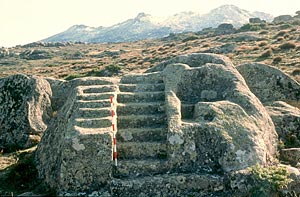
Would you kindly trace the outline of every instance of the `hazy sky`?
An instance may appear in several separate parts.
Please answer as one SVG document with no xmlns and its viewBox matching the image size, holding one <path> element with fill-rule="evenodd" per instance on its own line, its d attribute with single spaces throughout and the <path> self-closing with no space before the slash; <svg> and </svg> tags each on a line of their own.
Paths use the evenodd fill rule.
<svg viewBox="0 0 300 197">
<path fill-rule="evenodd" d="M 295 11 L 300 10 L 300 0 L 220 0 L 131 0 L 0 0 L 0 46 L 13 46 L 19 44 L 24 44 L 40 40 L 65 30 L 71 26 L 77 24 L 83 24 L 96 27 L 101 26 L 109 26 L 114 24 L 136 16 L 140 12 L 144 12 L 156 16 L 168 16 L 183 11 L 197 11 L 202 13 L 206 13 L 219 6 L 226 4 L 232 4 L 244 9 L 251 11 L 263 11 L 274 15 L 287 14 L 293 15 Z"/>
</svg>

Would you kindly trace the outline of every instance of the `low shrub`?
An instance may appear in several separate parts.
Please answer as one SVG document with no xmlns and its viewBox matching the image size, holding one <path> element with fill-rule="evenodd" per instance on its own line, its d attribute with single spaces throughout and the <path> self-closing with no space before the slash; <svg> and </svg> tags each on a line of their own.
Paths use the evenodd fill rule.
<svg viewBox="0 0 300 197">
<path fill-rule="evenodd" d="M 272 194 L 277 194 L 281 192 L 281 190 L 285 188 L 292 181 L 289 177 L 289 173 L 287 169 L 285 167 L 279 166 L 271 166 L 265 167 L 257 164 L 249 169 L 253 177 L 255 184 L 254 182 L 255 187 L 252 188 L 251 191 L 252 196 L 269 196 Z"/>
<path fill-rule="evenodd" d="M 290 24 L 283 24 L 278 27 L 281 29 L 288 29 L 292 27 L 292 25 Z"/>
<path fill-rule="evenodd" d="M 267 30 L 264 30 L 258 33 L 261 35 L 265 35 L 269 33 Z"/>
<path fill-rule="evenodd" d="M 273 63 L 277 64 L 278 63 L 282 61 L 282 57 L 276 57 L 273 59 Z"/>
<path fill-rule="evenodd" d="M 284 37 L 279 37 L 278 36 L 277 41 L 281 41 L 284 40 Z"/>
<path fill-rule="evenodd" d="M 287 50 L 296 48 L 296 44 L 293 42 L 287 42 L 282 44 L 278 47 L 283 50 Z"/>
<path fill-rule="evenodd" d="M 67 80 L 71 80 L 77 78 L 81 78 L 85 76 L 84 74 L 78 73 L 73 73 L 69 75 L 64 79 Z"/>
<path fill-rule="evenodd" d="M 285 31 L 280 31 L 273 37 L 276 38 L 286 35 L 287 32 Z"/>
<path fill-rule="evenodd" d="M 266 46 L 268 43 L 264 41 L 260 42 L 259 41 L 258 46 L 261 47 Z"/>
<path fill-rule="evenodd" d="M 267 49 L 267 50 L 263 52 L 260 56 L 261 58 L 265 58 L 269 57 L 273 55 L 273 53 L 272 49 Z"/>
<path fill-rule="evenodd" d="M 119 72 L 121 69 L 122 68 L 118 65 L 115 64 L 111 64 L 107 66 L 106 65 L 105 70 L 106 70 L 110 72 L 115 73 Z"/>
<path fill-rule="evenodd" d="M 257 24 L 253 24 L 249 23 L 247 24 L 246 24 L 239 28 L 241 29 L 237 30 L 241 32 L 252 31 L 258 31 L 262 29 L 263 28 L 259 25 Z"/>
</svg>

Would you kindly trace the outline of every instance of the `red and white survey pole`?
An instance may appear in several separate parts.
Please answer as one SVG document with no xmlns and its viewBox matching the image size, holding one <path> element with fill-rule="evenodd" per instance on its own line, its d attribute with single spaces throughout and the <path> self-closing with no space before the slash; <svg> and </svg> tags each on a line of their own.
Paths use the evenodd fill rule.
<svg viewBox="0 0 300 197">
<path fill-rule="evenodd" d="M 117 152 L 116 137 L 116 131 L 117 133 L 116 126 L 116 120 L 114 106 L 113 98 L 115 97 L 111 96 L 110 95 L 111 110 L 112 122 L 112 126 L 113 142 L 113 160 L 116 167 L 117 165 Z"/>
</svg>

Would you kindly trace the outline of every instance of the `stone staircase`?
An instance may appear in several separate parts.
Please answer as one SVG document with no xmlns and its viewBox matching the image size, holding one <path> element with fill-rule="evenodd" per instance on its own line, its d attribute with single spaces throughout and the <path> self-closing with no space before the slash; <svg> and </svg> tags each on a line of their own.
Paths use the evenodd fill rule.
<svg viewBox="0 0 300 197">
<path fill-rule="evenodd" d="M 76 104 L 77 104 L 78 108 L 75 119 L 75 130 L 76 130 L 82 133 L 98 133 L 102 131 L 111 131 L 111 105 L 109 100 L 110 96 L 116 96 L 116 94 L 118 87 L 116 84 L 112 84 L 110 81 L 98 80 L 86 81 L 81 82 L 79 86 L 77 86 L 78 92 Z"/>
<path fill-rule="evenodd" d="M 154 74 L 132 75 L 124 76 L 121 80 L 119 86 L 117 113 L 117 128 L 118 126 L 117 139 L 118 161 L 119 161 L 117 169 L 114 174 L 114 177 L 126 179 L 150 175 L 159 174 L 167 171 L 167 168 L 165 164 L 167 155 L 166 151 L 167 125 L 165 110 L 165 102 L 164 85 L 162 77 L 160 73 L 152 73 Z"/>
<path fill-rule="evenodd" d="M 94 172 L 98 172 L 97 169 L 104 162 L 107 167 L 107 171 L 101 171 L 97 177 L 101 177 L 101 173 L 106 174 L 110 169 L 107 164 L 113 165 L 110 155 L 96 159 L 99 150 L 103 150 L 105 146 L 111 143 L 111 138 L 106 136 L 103 143 L 98 140 L 103 138 L 101 133 L 110 133 L 112 120 L 111 115 L 110 96 L 114 96 L 116 105 L 117 129 L 117 140 L 118 166 L 113 168 L 109 188 L 112 196 L 208 196 L 213 193 L 215 197 L 223 186 L 221 177 L 204 174 L 175 172 L 170 165 L 167 150 L 168 146 L 167 141 L 168 129 L 165 99 L 165 85 L 161 73 L 126 75 L 119 81 L 92 80 L 82 81 L 76 86 L 77 90 L 74 106 L 75 106 L 72 119 L 73 121 L 71 131 L 76 131 L 79 135 L 78 140 L 73 141 L 72 147 L 79 151 L 84 152 L 81 157 L 77 157 L 70 159 L 70 163 L 66 164 L 68 170 L 63 174 L 70 174 L 70 177 L 65 177 L 65 189 L 69 183 L 69 180 L 76 179 L 73 175 L 79 172 L 81 177 L 93 176 Z M 89 170 L 84 169 L 75 172 L 71 171 L 82 164 L 82 161 L 87 162 Z M 187 114 L 194 109 L 192 105 L 186 105 L 183 110 Z M 85 185 L 94 184 L 94 181 L 86 182 L 78 183 L 78 185 Z M 66 151 L 65 157 L 69 157 L 69 151 Z M 108 155 L 112 152 L 105 150 Z M 97 143 L 99 147 L 94 147 Z M 100 183 L 96 182 L 100 188 Z M 73 135 L 70 134 L 71 140 Z"/>
</svg>

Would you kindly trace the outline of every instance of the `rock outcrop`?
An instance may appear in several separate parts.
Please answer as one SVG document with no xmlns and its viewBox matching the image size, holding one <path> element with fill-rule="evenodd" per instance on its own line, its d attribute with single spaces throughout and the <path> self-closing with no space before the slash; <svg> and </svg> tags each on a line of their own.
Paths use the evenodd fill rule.
<svg viewBox="0 0 300 197">
<path fill-rule="evenodd" d="M 261 102 L 265 103 L 277 101 L 287 101 L 285 102 L 294 101 L 299 101 L 300 97 L 300 84 L 294 80 L 289 76 L 281 71 L 273 67 L 269 66 L 265 64 L 257 63 L 251 63 L 247 64 L 239 65 L 237 68 L 245 80 L 251 91 L 259 98 Z"/>
<path fill-rule="evenodd" d="M 0 51 L 0 58 L 2 58 L 6 57 L 10 55 L 10 52 L 8 48 L 1 48 Z"/>
<path fill-rule="evenodd" d="M 249 89 L 244 80 L 228 58 L 219 55 L 205 54 L 193 54 L 182 56 L 178 56 L 150 69 L 148 73 L 124 75 L 121 79 L 97 78 L 85 78 L 68 81 L 47 79 L 51 85 L 53 93 L 52 103 L 58 114 L 47 129 L 37 150 L 36 158 L 39 174 L 46 184 L 63 194 L 67 192 L 86 192 L 99 191 L 99 188 L 109 188 L 112 196 L 144 195 L 191 195 L 226 194 L 222 174 L 244 169 L 257 163 L 268 164 L 276 152 L 277 136 L 273 122 L 262 104 Z M 112 167 L 112 139 L 111 125 L 110 96 L 114 96 L 116 117 L 118 161 L 118 167 Z"/>
<path fill-rule="evenodd" d="M 267 106 L 266 107 L 275 125 L 277 133 L 285 148 L 293 148 L 300 147 L 300 109 L 296 107 L 290 105 L 282 101 L 277 101 L 272 103 Z"/>
<path fill-rule="evenodd" d="M 232 171 L 241 169 L 259 163 L 267 163 L 268 159 L 271 159 L 276 150 L 275 146 L 277 135 L 273 123 L 266 110 L 259 100 L 251 93 L 244 80 L 228 59 L 222 56 L 206 54 L 194 54 L 186 56 L 180 56 L 163 63 L 153 70 L 158 70 L 168 65 L 164 71 L 166 75 L 165 81 L 167 90 L 173 92 L 170 96 L 170 100 L 177 100 L 177 104 L 174 104 L 175 110 L 177 108 L 177 112 L 169 116 L 170 120 L 169 125 L 169 141 L 175 148 L 168 154 L 173 155 L 185 155 L 181 158 L 174 159 L 174 162 L 181 166 L 187 164 L 186 169 L 191 169 L 192 165 L 205 169 L 216 171 Z M 176 62 L 185 64 L 172 64 Z M 214 149 L 211 148 L 213 143 Z M 177 139 L 174 143 L 173 139 Z"/>
<path fill-rule="evenodd" d="M 273 23 L 277 23 L 286 22 L 293 20 L 293 17 L 290 15 L 281 15 L 279 16 L 278 16 L 273 19 Z"/>
<path fill-rule="evenodd" d="M 9 77 L 0 79 L 0 149 L 4 149 L 4 151 L 10 151 L 18 149 L 27 148 L 36 145 L 40 140 L 43 133 L 46 129 L 51 117 L 52 112 L 50 99 L 52 95 L 52 92 L 49 83 L 43 78 L 32 76 L 18 75 L 14 75 Z"/>
<path fill-rule="evenodd" d="M 20 53 L 20 57 L 24 59 L 31 60 L 48 59 L 52 58 L 52 54 L 47 50 L 35 49 L 31 50 L 25 50 L 24 52 Z"/>
<path fill-rule="evenodd" d="M 261 18 L 254 17 L 256 18 L 251 18 L 249 19 L 249 23 L 259 23 L 257 24 L 262 23 L 266 23 L 266 21 L 259 19 Z"/>
<path fill-rule="evenodd" d="M 280 142 L 280 147 L 285 149 L 280 151 L 280 158 L 285 161 L 294 166 L 296 166 L 298 162 L 298 156 L 295 156 L 300 153 L 297 151 L 300 146 L 300 112 L 299 108 L 300 90 L 300 84 L 281 71 L 273 67 L 264 64 L 254 63 L 237 66 L 237 68 L 243 76 L 252 92 L 263 102 L 266 107 L 268 112 L 271 117 L 276 129 Z"/>
</svg>

